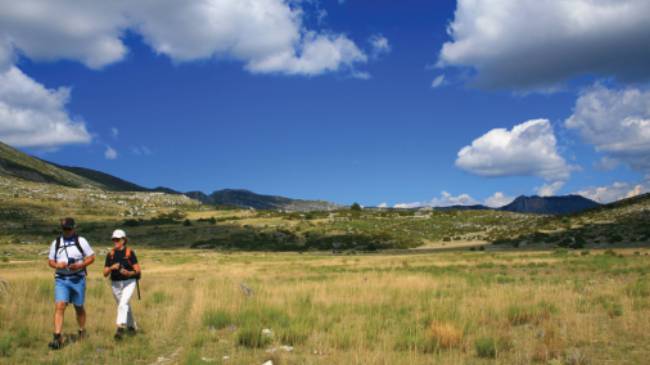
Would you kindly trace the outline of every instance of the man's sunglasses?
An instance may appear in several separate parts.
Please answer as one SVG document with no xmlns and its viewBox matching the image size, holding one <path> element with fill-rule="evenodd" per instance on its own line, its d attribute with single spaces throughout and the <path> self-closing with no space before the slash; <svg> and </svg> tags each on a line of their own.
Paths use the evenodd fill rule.
<svg viewBox="0 0 650 365">
<path fill-rule="evenodd" d="M 121 238 L 112 238 L 113 243 L 114 242 L 118 242 L 122 240 Z"/>
</svg>

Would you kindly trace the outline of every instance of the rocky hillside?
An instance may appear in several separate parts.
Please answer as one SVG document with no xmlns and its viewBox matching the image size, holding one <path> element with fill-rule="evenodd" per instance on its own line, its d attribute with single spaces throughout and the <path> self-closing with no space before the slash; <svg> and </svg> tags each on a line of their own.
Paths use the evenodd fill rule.
<svg viewBox="0 0 650 365">
<path fill-rule="evenodd" d="M 65 170 L 41 160 L 28 155 L 0 142 L 0 176 L 9 177 L 14 177 L 34 182 L 49 183 L 72 187 L 93 187 L 104 188 L 103 184 Z"/>
<path fill-rule="evenodd" d="M 650 244 L 650 193 L 604 205 L 575 214 L 552 217 L 548 216 L 536 225 L 527 225 L 502 233 L 495 241 L 499 243 L 512 244 L 516 246 L 523 244 L 537 244 L 541 243 L 547 245 L 573 248 L 598 247 L 609 247 L 613 244 L 640 246 Z"/>
</svg>

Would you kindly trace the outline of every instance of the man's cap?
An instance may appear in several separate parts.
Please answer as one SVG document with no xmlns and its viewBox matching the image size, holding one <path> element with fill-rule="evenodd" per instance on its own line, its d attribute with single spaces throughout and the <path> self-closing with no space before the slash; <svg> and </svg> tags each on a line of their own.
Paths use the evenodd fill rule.
<svg viewBox="0 0 650 365">
<path fill-rule="evenodd" d="M 119 239 L 126 238 L 126 234 L 125 231 L 120 229 L 115 229 L 112 234 L 112 238 L 116 238 Z"/>
<path fill-rule="evenodd" d="M 64 229 L 74 229 L 75 227 L 75 221 L 73 218 L 69 217 L 62 219 L 60 223 L 61 223 L 61 227 Z"/>
</svg>

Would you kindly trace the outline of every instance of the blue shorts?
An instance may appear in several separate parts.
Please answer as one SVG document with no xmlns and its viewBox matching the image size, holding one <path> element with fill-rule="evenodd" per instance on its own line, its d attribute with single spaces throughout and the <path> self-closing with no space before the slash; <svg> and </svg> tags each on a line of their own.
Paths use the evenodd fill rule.
<svg viewBox="0 0 650 365">
<path fill-rule="evenodd" d="M 61 302 L 72 303 L 76 306 L 79 307 L 83 306 L 85 298 L 86 280 L 85 276 L 78 275 L 74 275 L 69 277 L 56 277 L 55 282 L 55 302 Z"/>
</svg>

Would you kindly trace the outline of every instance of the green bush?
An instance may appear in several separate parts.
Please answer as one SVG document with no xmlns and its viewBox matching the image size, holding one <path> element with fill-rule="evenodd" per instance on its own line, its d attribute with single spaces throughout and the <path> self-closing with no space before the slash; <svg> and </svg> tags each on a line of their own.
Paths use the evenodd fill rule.
<svg viewBox="0 0 650 365">
<path fill-rule="evenodd" d="M 475 349 L 478 357 L 485 358 L 496 358 L 499 353 L 507 351 L 512 347 L 510 340 L 504 337 L 495 338 L 493 337 L 482 337 L 475 340 Z"/>
<path fill-rule="evenodd" d="M 1 337 L 0 338 L 0 357 L 8 357 L 11 355 L 12 351 L 12 337 L 8 334 L 5 335 Z"/>
<path fill-rule="evenodd" d="M 154 304 L 160 304 L 166 301 L 167 300 L 167 296 L 164 292 L 160 291 L 157 291 L 153 293 L 151 299 Z"/>
<path fill-rule="evenodd" d="M 650 296 L 650 284 L 644 279 L 638 279 L 635 283 L 628 285 L 625 290 L 627 295 L 632 298 L 645 298 Z"/>
<path fill-rule="evenodd" d="M 513 325 L 520 325 L 530 323 L 539 323 L 546 319 L 550 318 L 551 314 L 557 313 L 557 307 L 550 303 L 543 301 L 535 305 L 524 306 L 522 305 L 512 305 L 508 308 L 507 313 L 508 321 Z"/>
<path fill-rule="evenodd" d="M 250 348 L 261 348 L 267 345 L 271 342 L 271 338 L 262 334 L 262 326 L 251 325 L 240 329 L 237 335 L 237 341 L 238 345 Z"/>
<path fill-rule="evenodd" d="M 210 310 L 203 313 L 203 323 L 206 327 L 218 329 L 222 329 L 226 327 L 233 322 L 230 313 L 226 312 L 222 310 Z"/>
</svg>

